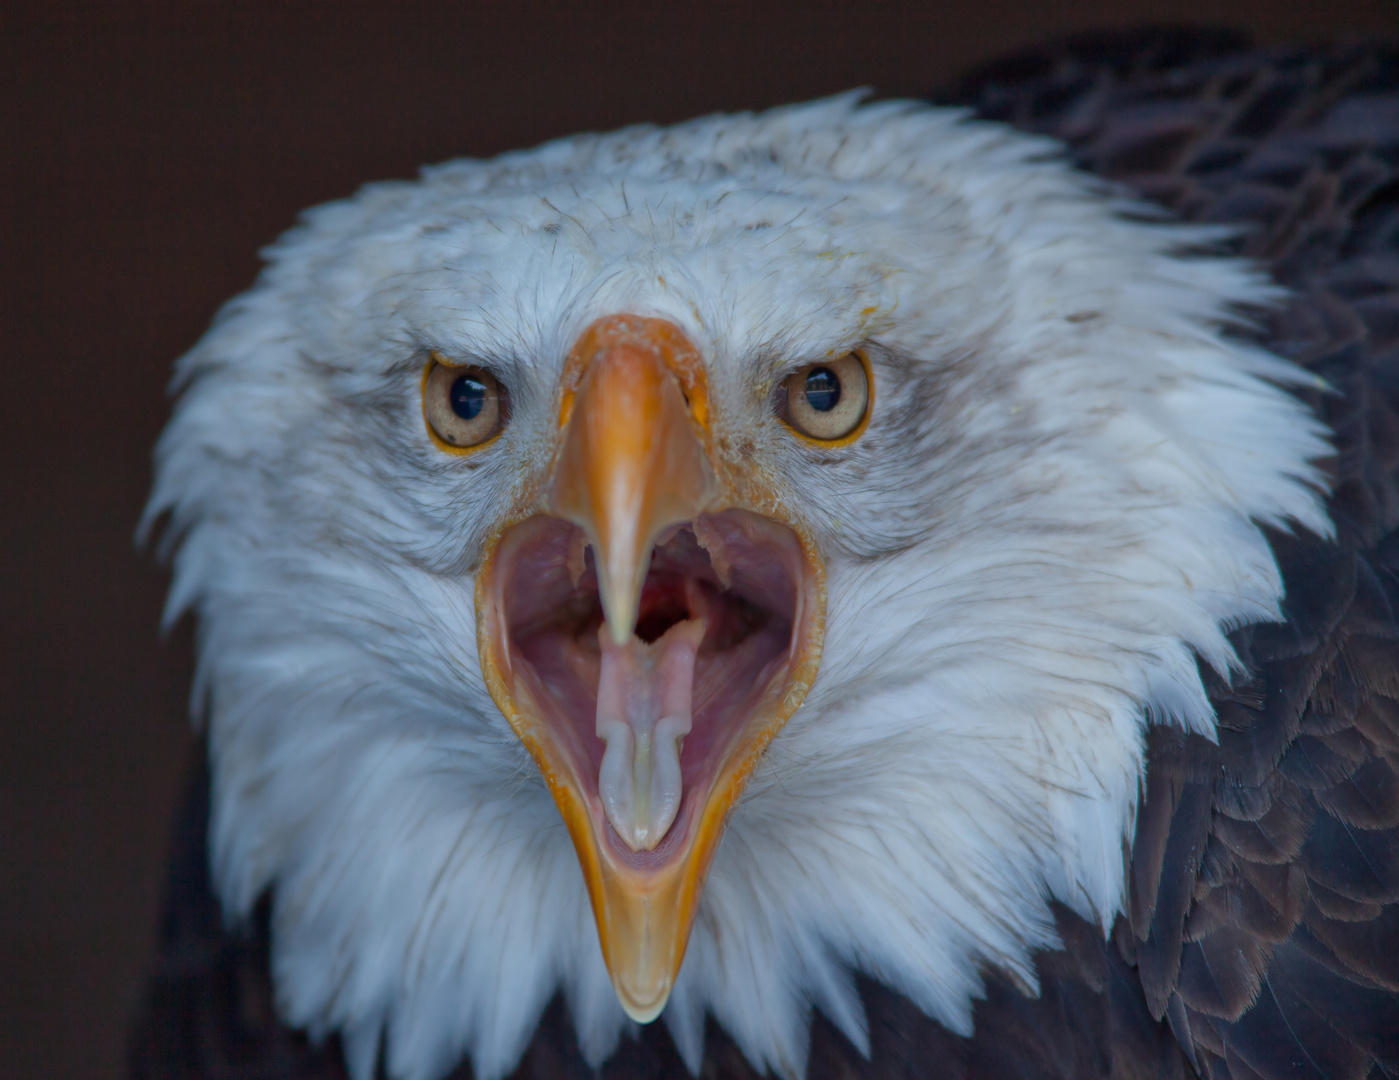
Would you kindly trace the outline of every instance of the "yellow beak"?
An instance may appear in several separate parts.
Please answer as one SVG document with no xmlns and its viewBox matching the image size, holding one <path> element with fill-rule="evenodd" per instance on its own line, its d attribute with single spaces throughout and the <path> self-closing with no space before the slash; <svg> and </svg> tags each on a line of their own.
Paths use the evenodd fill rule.
<svg viewBox="0 0 1399 1080">
<path fill-rule="evenodd" d="M 547 783 L 569 830 L 587 885 L 603 952 L 620 1002 L 631 1018 L 646 1023 L 659 1015 L 669 997 L 686 950 L 701 890 L 727 820 L 763 750 L 804 697 L 818 666 L 824 614 L 824 578 L 812 548 L 788 527 L 763 519 L 793 566 L 799 565 L 790 653 L 778 673 L 753 691 L 745 717 L 721 743 L 688 812 L 660 845 L 642 857 L 621 844 L 600 808 L 583 735 L 549 718 L 558 712 L 543 683 L 513 656 L 507 594 L 514 587 L 505 567 L 560 518 L 577 526 L 592 549 L 606 633 L 619 645 L 632 639 L 654 545 L 669 531 L 735 505 L 732 487 L 721 484 L 709 445 L 707 392 L 700 357 L 679 328 L 662 320 L 615 316 L 597 321 L 582 334 L 566 365 L 560 417 L 563 439 L 536 515 L 506 531 L 488 554 L 477 580 L 478 641 L 486 681 L 497 704 L 529 750 Z"/>
<path fill-rule="evenodd" d="M 716 495 L 716 481 L 674 370 L 693 372 L 697 358 L 676 327 L 663 321 L 622 318 L 602 320 L 586 332 L 573 354 L 584 366 L 579 387 L 569 406 L 570 418 L 549 497 L 549 511 L 580 526 L 597 554 L 600 592 L 609 632 L 619 645 L 628 639 L 635 628 L 640 595 L 654 541 L 666 528 L 693 520 L 710 507 Z"/>
</svg>

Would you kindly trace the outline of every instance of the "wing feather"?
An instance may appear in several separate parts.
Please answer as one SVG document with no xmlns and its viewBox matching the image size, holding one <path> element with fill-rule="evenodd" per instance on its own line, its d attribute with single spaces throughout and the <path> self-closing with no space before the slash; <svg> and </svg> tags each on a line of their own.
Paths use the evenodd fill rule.
<svg viewBox="0 0 1399 1080">
<path fill-rule="evenodd" d="M 1234 37 L 1183 32 L 1106 35 L 1010 60 L 970 77 L 952 96 L 990 117 L 1065 139 L 1079 163 L 1164 203 L 1188 220 L 1245 224 L 1234 249 L 1267 261 L 1295 296 L 1262 330 L 1266 343 L 1308 367 L 1335 391 L 1310 396 L 1337 436 L 1330 509 L 1339 531 L 1334 545 L 1308 535 L 1269 535 L 1288 586 L 1283 623 L 1242 629 L 1232 636 L 1249 676 L 1231 686 L 1210 682 L 1220 722 L 1219 743 L 1157 728 L 1149 738 L 1148 772 L 1129 873 L 1128 932 L 1113 935 L 1119 952 L 1135 969 L 1152 1016 L 1165 1018 L 1188 1057 L 1206 1076 L 1234 1078 L 1364 1077 L 1399 1066 L 1399 636 L 1399 532 L 1399 51 L 1382 45 L 1250 52 Z M 1192 783 L 1210 788 L 1203 815 Z"/>
</svg>

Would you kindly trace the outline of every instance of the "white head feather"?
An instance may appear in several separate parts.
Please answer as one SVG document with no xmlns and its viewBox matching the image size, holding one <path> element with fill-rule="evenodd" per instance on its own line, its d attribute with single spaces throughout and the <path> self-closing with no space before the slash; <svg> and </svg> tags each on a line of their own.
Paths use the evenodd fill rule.
<svg viewBox="0 0 1399 1080">
<path fill-rule="evenodd" d="M 953 1031 L 967 1033 L 984 964 L 1034 984 L 1033 952 L 1054 944 L 1050 897 L 1108 928 L 1123 898 L 1123 847 L 1133 828 L 1147 717 L 1212 735 L 1215 722 L 1194 659 L 1230 669 L 1229 626 L 1277 617 L 1281 578 L 1257 522 L 1329 530 L 1310 460 L 1326 452 L 1323 429 L 1280 385 L 1306 378 L 1298 369 L 1221 333 L 1240 306 L 1272 303 L 1276 291 L 1247 264 L 1179 254 L 1218 235 L 1126 217 L 1111 194 L 1058 161 L 1051 144 L 910 102 L 865 105 L 848 96 L 797 107 L 570 139 L 488 161 L 460 160 L 317 209 L 274 246 L 258 285 L 229 305 L 178 369 L 182 398 L 163 440 L 148 518 L 169 511 L 177 550 L 168 618 L 192 608 L 201 616 L 197 699 L 207 711 L 213 768 L 212 860 L 221 899 L 237 918 L 271 887 L 278 1003 L 290 1023 L 344 1034 L 353 1076 L 368 1078 L 381 1047 L 392 1077 L 434 1080 L 466 1052 L 482 1080 L 502 1077 L 518 1059 L 550 997 L 565 991 L 585 1055 L 600 1062 L 628 1024 L 609 983 L 576 856 L 545 786 L 484 687 L 475 644 L 473 574 L 482 541 L 549 439 L 554 391 L 569 344 L 592 319 L 620 310 L 672 319 L 702 350 L 712 397 L 822 546 L 830 587 L 823 666 L 815 687 L 771 747 L 721 845 L 665 1019 L 685 1060 L 697 1068 L 709 1011 L 757 1066 L 801 1077 L 812 1004 L 862 1047 L 867 1027 L 851 973 L 860 969 L 896 988 Z M 878 393 L 872 425 L 855 446 L 821 455 L 792 439 L 768 408 L 769 389 L 793 367 L 859 343 L 869 348 Z M 488 359 L 511 389 L 515 418 L 493 451 L 467 460 L 442 454 L 424 437 L 418 394 L 422 357 L 432 349 Z"/>
</svg>

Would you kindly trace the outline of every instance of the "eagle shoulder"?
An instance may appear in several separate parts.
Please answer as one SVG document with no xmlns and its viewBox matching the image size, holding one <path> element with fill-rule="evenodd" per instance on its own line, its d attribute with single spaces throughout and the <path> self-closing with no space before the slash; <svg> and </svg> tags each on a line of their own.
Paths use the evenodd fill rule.
<svg viewBox="0 0 1399 1080">
<path fill-rule="evenodd" d="M 1285 306 L 1261 319 L 1260 340 L 1315 373 L 1329 388 L 1304 392 L 1335 434 L 1329 509 L 1338 531 L 1334 543 L 1306 534 L 1268 534 L 1286 581 L 1285 622 L 1240 628 L 1231 638 L 1249 674 L 1230 685 L 1203 671 L 1219 718 L 1218 744 L 1171 727 L 1153 727 L 1128 879 L 1129 899 L 1109 950 L 1131 965 L 1148 1013 L 1168 1025 L 1195 1069 L 1210 1077 L 1362 1077 L 1399 1066 L 1399 581 L 1399 85 L 1399 50 L 1378 44 L 1306 50 L 1248 50 L 1236 35 L 1182 32 L 1095 36 L 999 63 L 969 77 L 949 95 L 986 116 L 1065 140 L 1078 164 L 1159 201 L 1186 220 L 1243 226 L 1229 249 L 1266 261 L 1292 294 Z M 1037 1075 L 1157 1075 L 1125 1040 L 1108 1040 L 1113 1064 L 1103 1072 L 1031 1072 Z"/>
</svg>

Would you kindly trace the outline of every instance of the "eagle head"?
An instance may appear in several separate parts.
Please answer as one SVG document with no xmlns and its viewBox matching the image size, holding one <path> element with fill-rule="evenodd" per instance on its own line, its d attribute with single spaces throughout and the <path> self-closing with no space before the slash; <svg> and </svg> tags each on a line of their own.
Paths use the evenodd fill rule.
<svg viewBox="0 0 1399 1080">
<path fill-rule="evenodd" d="M 175 571 L 167 616 L 199 614 L 197 705 L 207 722 L 212 771 L 211 855 L 221 901 L 236 920 L 271 890 L 274 977 L 284 1018 L 316 1035 L 341 1032 L 352 1074 L 435 1080 L 468 1054 L 482 1080 L 502 1077 L 518 1059 L 548 1001 L 562 991 L 588 1060 L 601 1062 L 632 1023 L 664 1019 L 686 1063 L 697 1070 L 710 1013 L 757 1067 L 800 1078 L 813 1006 L 861 1048 L 869 1043 L 855 972 L 876 977 L 961 1034 L 988 965 L 1034 991 L 1033 953 L 1055 944 L 1051 898 L 1107 928 L 1120 907 L 1148 721 L 1215 731 L 1196 659 L 1226 674 L 1236 663 L 1225 630 L 1278 616 L 1281 578 L 1259 524 L 1328 530 L 1312 460 L 1327 451 L 1323 430 L 1284 388 L 1306 376 L 1227 331 L 1275 291 L 1252 266 L 1203 253 L 1219 234 L 1165 223 L 1068 168 L 1050 143 L 911 102 L 864 104 L 849 95 L 816 104 L 568 139 L 490 160 L 459 160 L 313 210 L 268 252 L 268 267 L 179 364 L 177 411 L 161 441 L 149 519 L 165 518 Z"/>
</svg>

